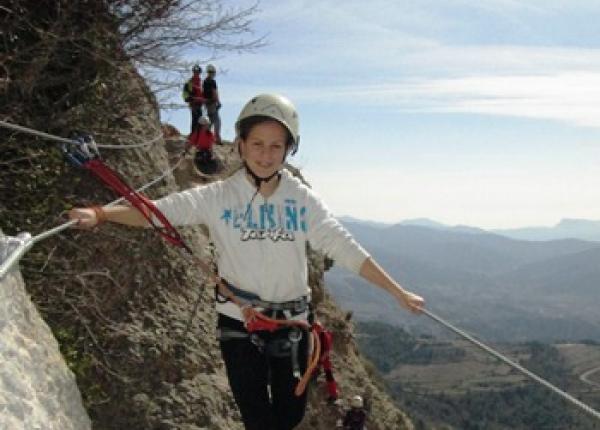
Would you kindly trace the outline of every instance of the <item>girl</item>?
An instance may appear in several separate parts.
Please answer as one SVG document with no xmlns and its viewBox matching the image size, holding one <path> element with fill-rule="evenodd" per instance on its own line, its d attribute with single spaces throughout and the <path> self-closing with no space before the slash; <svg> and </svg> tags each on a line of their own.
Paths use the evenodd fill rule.
<svg viewBox="0 0 600 430">
<path fill-rule="evenodd" d="M 216 247 L 220 294 L 217 298 L 218 328 L 221 349 L 230 385 L 247 430 L 291 430 L 303 419 L 306 405 L 306 392 L 300 393 L 296 389 L 300 376 L 307 368 L 308 340 L 305 321 L 309 318 L 309 292 L 307 270 L 306 244 L 324 252 L 338 263 L 387 291 L 401 306 L 418 313 L 425 303 L 422 298 L 404 289 L 387 274 L 351 236 L 332 215 L 318 196 L 283 167 L 287 155 L 296 153 L 299 144 L 298 115 L 291 102 L 280 95 L 262 94 L 251 99 L 243 108 L 236 123 L 237 143 L 244 166 L 227 179 L 169 195 L 154 203 L 174 225 L 205 224 Z M 103 220 L 135 226 L 148 226 L 146 219 L 134 209 L 126 206 L 117 206 L 103 209 L 91 208 L 72 209 L 70 216 L 88 229 Z M 256 316 L 255 310 L 288 324 L 274 327 Z"/>
</svg>

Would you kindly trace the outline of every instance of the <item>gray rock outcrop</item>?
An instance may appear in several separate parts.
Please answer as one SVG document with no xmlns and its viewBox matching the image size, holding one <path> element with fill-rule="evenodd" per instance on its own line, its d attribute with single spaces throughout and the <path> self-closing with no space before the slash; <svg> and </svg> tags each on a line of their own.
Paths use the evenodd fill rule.
<svg viewBox="0 0 600 430">
<path fill-rule="evenodd" d="M 0 364 L 0 429 L 55 430 L 85 430 L 91 428 L 90 420 L 83 406 L 81 395 L 77 386 L 74 375 L 68 367 L 60 352 L 58 344 L 51 331 L 38 312 L 25 290 L 25 286 L 19 270 L 16 266 L 4 278 L 0 279 Z M 2 240 L 3 235 L 0 231 L 0 247 L 3 247 Z"/>
</svg>

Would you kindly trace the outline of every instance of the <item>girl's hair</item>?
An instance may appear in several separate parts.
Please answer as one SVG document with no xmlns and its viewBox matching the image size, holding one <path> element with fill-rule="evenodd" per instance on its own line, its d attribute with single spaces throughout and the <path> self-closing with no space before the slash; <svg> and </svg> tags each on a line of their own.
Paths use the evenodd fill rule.
<svg viewBox="0 0 600 430">
<path fill-rule="evenodd" d="M 269 121 L 273 121 L 278 122 L 278 121 L 268 116 L 254 115 L 241 120 L 238 124 L 238 137 L 245 141 L 253 127 L 261 123 Z M 286 145 L 286 151 L 293 146 L 293 137 L 289 130 L 285 126 L 281 125 L 286 131 L 287 136 Z"/>
</svg>

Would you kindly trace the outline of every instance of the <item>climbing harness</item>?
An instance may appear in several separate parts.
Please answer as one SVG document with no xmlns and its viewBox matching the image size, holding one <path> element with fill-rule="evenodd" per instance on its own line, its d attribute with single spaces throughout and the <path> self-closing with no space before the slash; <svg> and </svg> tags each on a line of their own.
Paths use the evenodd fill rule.
<svg viewBox="0 0 600 430">
<path fill-rule="evenodd" d="M 218 340 L 241 339 L 248 338 L 263 352 L 267 355 L 276 357 L 289 356 L 292 362 L 293 373 L 298 382 L 294 391 L 297 396 L 302 395 L 309 381 L 317 368 L 321 354 L 321 344 L 316 327 L 316 323 L 312 322 L 312 314 L 309 298 L 305 296 L 293 301 L 283 302 L 269 302 L 262 300 L 258 295 L 239 289 L 224 279 L 220 277 L 216 290 L 216 300 L 220 303 L 232 302 L 239 307 L 244 318 L 245 332 L 221 327 L 217 333 Z M 298 356 L 300 342 L 305 332 L 308 336 L 310 356 L 308 360 L 306 371 L 301 374 Z M 287 338 L 276 334 L 287 332 Z M 299 316 L 303 319 L 293 319 Z"/>
<path fill-rule="evenodd" d="M 249 332 L 260 331 L 258 330 L 275 331 L 282 325 L 299 326 L 306 329 L 309 328 L 309 323 L 303 320 L 293 320 L 294 317 L 299 315 L 308 316 L 310 302 L 308 297 L 304 296 L 296 300 L 281 303 L 264 301 L 257 295 L 240 289 L 234 286 L 222 277 L 216 291 L 216 300 L 220 303 L 233 302 L 241 308 L 261 308 L 268 311 L 261 312 L 266 318 L 258 317 L 247 322 L 246 327 Z M 277 313 L 282 313 L 285 319 L 277 320 L 273 318 L 266 317 L 267 312 L 273 315 Z"/>
</svg>

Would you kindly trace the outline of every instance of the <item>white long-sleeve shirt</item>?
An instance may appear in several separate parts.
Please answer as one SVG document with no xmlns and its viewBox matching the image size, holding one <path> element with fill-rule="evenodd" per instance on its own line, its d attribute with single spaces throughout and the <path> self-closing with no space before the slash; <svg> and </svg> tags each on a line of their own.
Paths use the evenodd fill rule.
<svg viewBox="0 0 600 430">
<path fill-rule="evenodd" d="M 251 201 L 256 190 L 242 169 L 227 179 L 170 195 L 155 202 L 157 206 L 174 225 L 206 224 L 216 248 L 219 275 L 238 288 L 256 294 L 264 301 L 283 302 L 294 300 L 309 294 L 306 243 L 330 256 L 340 265 L 358 273 L 363 262 L 369 255 L 332 215 L 318 196 L 286 170 L 282 170 L 279 184 L 273 195 L 266 200 L 260 193 Z M 230 302 L 223 304 L 217 303 L 217 312 L 242 321 L 239 307 Z"/>
</svg>

